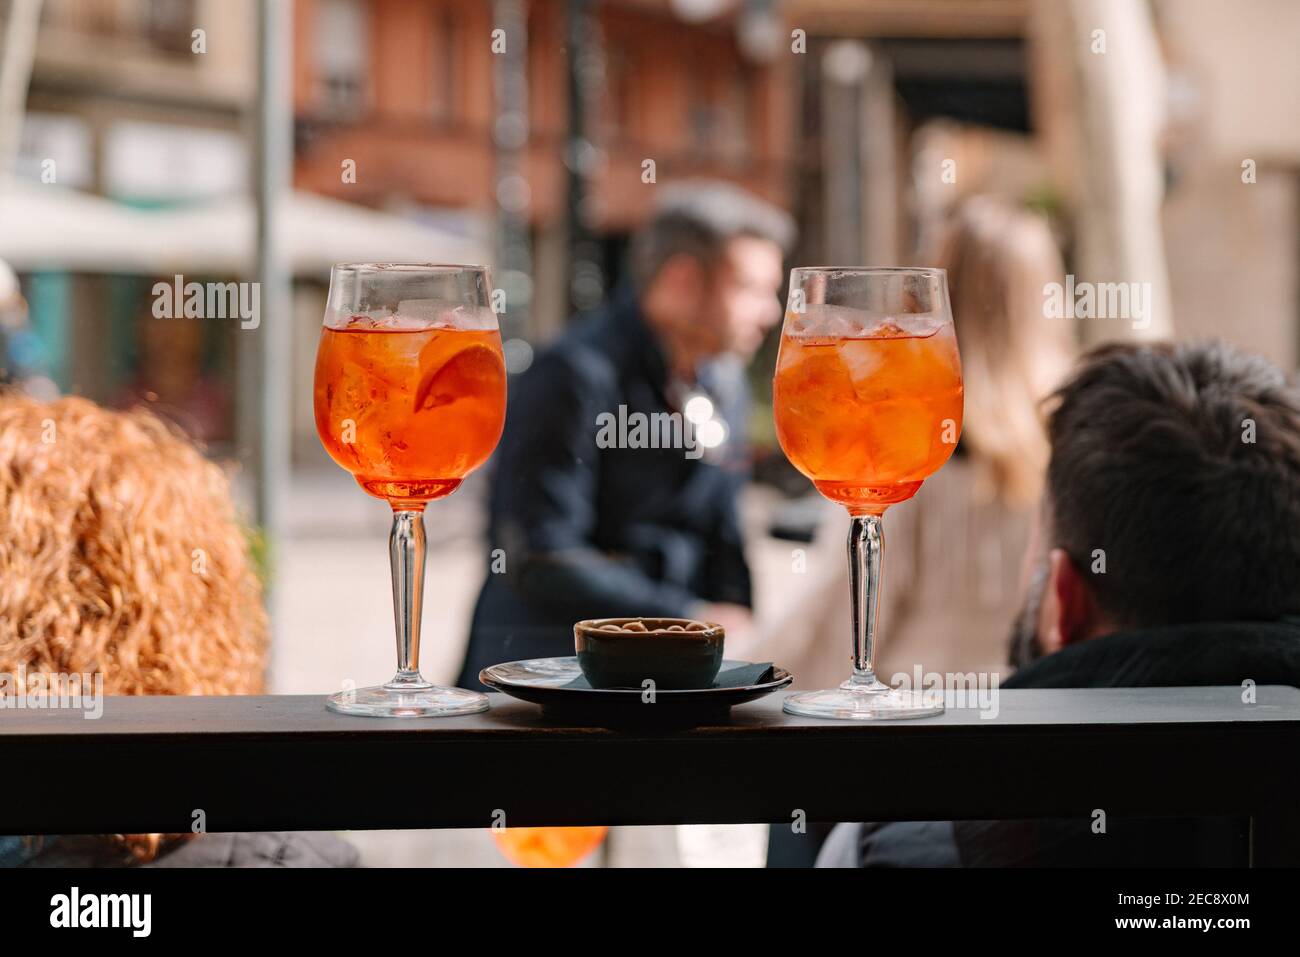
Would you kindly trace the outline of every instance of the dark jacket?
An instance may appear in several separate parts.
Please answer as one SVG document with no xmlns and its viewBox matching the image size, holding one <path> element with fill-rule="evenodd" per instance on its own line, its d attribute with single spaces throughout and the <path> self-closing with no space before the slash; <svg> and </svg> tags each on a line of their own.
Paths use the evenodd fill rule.
<svg viewBox="0 0 1300 957">
<path fill-rule="evenodd" d="M 352 844 L 330 832 L 250 832 L 246 833 L 206 833 L 180 842 L 166 848 L 148 867 L 175 868 L 297 868 L 302 867 L 333 868 L 358 866 L 359 854 Z M 125 849 L 103 837 L 81 835 L 61 837 L 0 838 L 0 866 L 48 868 L 79 867 L 125 867 L 133 863 Z"/>
<path fill-rule="evenodd" d="M 819 859 L 818 866 L 1132 866 L 1147 867 L 1244 866 L 1248 863 L 1247 822 L 1243 819 L 1209 818 L 1145 820 L 1110 819 L 1106 841 L 1097 840 L 1079 821 L 1005 821 L 897 822 L 881 824 L 839 825 Z M 1159 687 L 1239 685 L 1248 678 L 1258 685 L 1274 684 L 1300 686 L 1300 620 L 1290 619 L 1276 622 L 1198 623 L 1119 633 L 1075 644 L 1020 669 L 1003 688 Z"/>
<path fill-rule="evenodd" d="M 743 376 L 719 365 L 699 370 L 700 384 L 711 394 L 730 434 L 720 456 L 688 457 L 684 448 L 618 448 L 600 440 L 601 415 L 679 413 L 666 393 L 667 369 L 661 346 L 642 319 L 632 293 L 625 288 L 606 309 L 575 324 L 512 384 L 507 417 L 491 480 L 488 573 L 474 612 L 468 649 L 458 684 L 476 689 L 481 668 L 502 661 L 573 654 L 572 623 L 583 618 L 623 616 L 684 617 L 699 600 L 751 603 L 751 591 L 736 508 L 736 495 L 745 478 L 748 454 L 743 440 L 749 402 Z"/>
</svg>

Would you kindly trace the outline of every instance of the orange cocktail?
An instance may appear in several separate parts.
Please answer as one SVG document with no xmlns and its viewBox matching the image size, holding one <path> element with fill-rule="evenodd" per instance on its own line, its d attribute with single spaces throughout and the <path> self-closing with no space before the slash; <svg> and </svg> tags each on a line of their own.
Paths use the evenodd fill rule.
<svg viewBox="0 0 1300 957">
<path fill-rule="evenodd" d="M 791 463 L 812 480 L 821 494 L 856 513 L 882 510 L 885 506 L 906 500 L 952 455 L 962 422 L 963 391 L 956 339 L 951 324 L 930 324 L 905 318 L 862 323 L 840 335 L 826 334 L 835 329 L 813 306 L 802 316 L 787 316 L 774 383 L 774 407 L 777 435 Z"/>
<path fill-rule="evenodd" d="M 332 271 L 316 362 L 313 402 L 317 431 L 326 452 L 370 494 L 387 501 L 393 511 L 389 547 L 398 667 L 393 679 L 382 685 L 357 688 L 350 682 L 325 700 L 328 709 L 346 714 L 380 717 L 421 717 L 471 714 L 489 709 L 486 696 L 476 691 L 434 685 L 420 674 L 419 657 L 426 547 L 423 513 L 428 502 L 451 494 L 468 474 L 488 460 L 503 431 L 506 402 L 506 374 L 497 319 L 490 306 L 492 286 L 488 268 L 480 266 L 379 262 L 336 264 Z"/>
<path fill-rule="evenodd" d="M 417 326 L 405 329 L 400 322 L 381 323 L 366 317 L 351 317 L 346 323 L 323 329 L 317 357 L 314 400 L 317 429 L 326 450 L 369 494 L 395 502 L 423 502 L 446 496 L 491 455 L 501 435 L 505 415 L 506 379 L 499 332 L 493 330 Z"/>
<path fill-rule="evenodd" d="M 809 717 L 866 720 L 923 717 L 942 713 L 944 704 L 924 692 L 885 685 L 874 673 L 874 645 L 882 580 L 883 516 L 888 507 L 911 498 L 921 486 L 952 455 L 960 435 L 963 405 L 962 374 L 944 270 L 923 268 L 804 267 L 791 271 L 790 295 L 773 386 L 774 417 L 778 439 L 790 462 L 812 480 L 821 495 L 846 507 L 851 517 L 848 540 L 852 639 L 852 675 L 837 688 L 792 693 L 783 702 L 785 712 Z"/>
</svg>

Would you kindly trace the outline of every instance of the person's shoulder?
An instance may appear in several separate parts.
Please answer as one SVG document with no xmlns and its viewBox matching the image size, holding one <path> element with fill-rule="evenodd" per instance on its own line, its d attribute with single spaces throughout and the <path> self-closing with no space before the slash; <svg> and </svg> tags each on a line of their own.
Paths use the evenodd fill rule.
<svg viewBox="0 0 1300 957">
<path fill-rule="evenodd" d="M 862 866 L 860 845 L 862 825 L 857 823 L 837 823 L 819 851 L 815 864 L 815 868 L 856 868 Z"/>
<path fill-rule="evenodd" d="M 130 855 L 122 845 L 105 836 L 95 835 L 68 835 L 58 836 L 17 838 L 21 843 L 21 853 L 11 860 L 13 865 L 34 868 L 57 868 L 80 867 L 107 868 L 126 867 L 133 863 Z"/>
<path fill-rule="evenodd" d="M 817 868 L 896 867 L 956 867 L 961 865 L 952 821 L 922 821 L 855 824 L 845 823 L 836 825 L 819 854 L 816 864 Z"/>
<path fill-rule="evenodd" d="M 915 867 L 938 868 L 963 866 L 952 821 L 915 821 L 911 822 L 888 822 L 864 825 L 859 834 L 860 867 Z"/>
<path fill-rule="evenodd" d="M 233 832 L 201 834 L 184 839 L 143 866 L 155 868 L 302 867 L 353 867 L 359 864 L 359 853 L 352 844 L 330 832 Z M 101 836 L 79 835 L 52 838 L 34 842 L 34 852 L 22 865 L 29 867 L 127 867 L 134 863 L 129 853 L 117 843 Z"/>
<path fill-rule="evenodd" d="M 1202 621 L 1180 622 L 1119 631 L 1077 642 L 1025 665 L 1003 683 L 1003 688 L 1124 687 L 1229 685 L 1238 683 L 1242 674 L 1249 674 L 1260 684 L 1300 684 L 1300 621 L 1286 618 L 1273 621 Z"/>
<path fill-rule="evenodd" d="M 615 387 L 620 379 L 620 354 L 611 341 L 608 317 L 603 313 L 597 313 L 577 320 L 550 344 L 539 350 L 529 368 L 520 377 L 519 388 L 526 393 L 537 388 L 550 392 L 559 389 L 584 394 Z"/>
<path fill-rule="evenodd" d="M 359 853 L 352 844 L 330 832 L 238 832 L 204 834 L 186 842 L 147 866 L 163 868 L 216 867 L 220 868 L 273 867 L 295 868 L 300 867 L 331 868 L 354 867 L 359 864 Z"/>
</svg>

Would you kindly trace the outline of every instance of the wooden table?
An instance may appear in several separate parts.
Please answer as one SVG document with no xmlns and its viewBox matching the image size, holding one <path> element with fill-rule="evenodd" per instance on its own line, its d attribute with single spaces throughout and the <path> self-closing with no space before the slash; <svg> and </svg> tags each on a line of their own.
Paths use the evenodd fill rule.
<svg viewBox="0 0 1300 957">
<path fill-rule="evenodd" d="M 0 790 L 0 834 L 184 832 L 200 808 L 210 831 L 486 827 L 504 812 L 507 825 L 789 822 L 799 813 L 811 821 L 978 819 L 1089 816 L 1096 807 L 1113 816 L 1219 814 L 1252 817 L 1253 860 L 1259 864 L 1300 862 L 1293 764 L 1300 751 L 1300 689 L 1270 685 L 1257 689 L 1257 704 L 1245 705 L 1238 687 L 1138 689 L 1001 690 L 997 718 L 982 718 L 977 710 L 953 709 L 938 718 L 888 723 L 831 722 L 784 715 L 779 694 L 733 710 L 731 722 L 684 731 L 617 731 L 569 726 L 545 719 L 536 707 L 493 694 L 489 713 L 460 718 L 385 720 L 333 715 L 318 696 L 105 698 L 102 718 L 88 721 L 79 710 L 0 709 L 0 758 L 8 772 Z"/>
</svg>

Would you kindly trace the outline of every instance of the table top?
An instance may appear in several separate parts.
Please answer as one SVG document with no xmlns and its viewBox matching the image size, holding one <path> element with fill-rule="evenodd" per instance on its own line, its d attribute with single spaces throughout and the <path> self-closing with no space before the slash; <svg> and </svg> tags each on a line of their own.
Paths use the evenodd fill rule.
<svg viewBox="0 0 1300 957">
<path fill-rule="evenodd" d="M 733 709 L 730 721 L 677 731 L 642 728 L 632 732 L 594 728 L 545 717 L 538 707 L 494 692 L 488 695 L 492 709 L 479 714 L 453 717 L 388 719 L 346 716 L 328 711 L 319 695 L 205 696 L 105 696 L 102 716 L 96 719 L 74 708 L 48 709 L 0 707 L 0 742 L 9 737 L 78 735 L 162 738 L 175 735 L 201 735 L 208 739 L 232 735 L 319 735 L 432 736 L 442 739 L 479 736 L 530 737 L 567 734 L 681 738 L 803 732 L 850 736 L 944 733 L 974 727 L 991 729 L 1069 726 L 1096 728 L 1118 725 L 1163 724 L 1203 725 L 1264 722 L 1300 722 L 1300 689 L 1287 686 L 1257 687 L 1254 704 L 1243 703 L 1241 687 L 998 689 L 996 714 L 974 707 L 950 707 L 941 715 L 919 720 L 856 722 L 792 716 L 781 711 L 784 691 Z"/>
<path fill-rule="evenodd" d="M 812 821 L 1072 816 L 1102 806 L 1112 813 L 1247 813 L 1277 805 L 1289 786 L 1289 756 L 1300 743 L 1300 689 L 1259 686 L 1254 704 L 1244 703 L 1240 686 L 1185 688 L 999 690 L 995 717 L 974 708 L 951 708 L 942 716 L 910 721 L 849 723 L 784 715 L 779 694 L 733 709 L 730 721 L 686 730 L 590 728 L 545 718 L 537 707 L 493 693 L 488 713 L 454 718 L 380 719 L 345 716 L 326 711 L 322 696 L 108 697 L 94 721 L 75 709 L 0 708 L 0 752 L 35 788 L 0 788 L 0 833 L 187 831 L 198 808 L 212 831 L 487 826 L 503 811 L 509 824 L 625 824 L 786 821 L 799 812 Z"/>
</svg>

